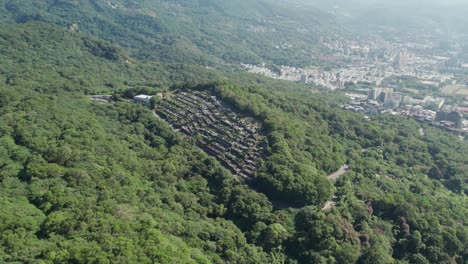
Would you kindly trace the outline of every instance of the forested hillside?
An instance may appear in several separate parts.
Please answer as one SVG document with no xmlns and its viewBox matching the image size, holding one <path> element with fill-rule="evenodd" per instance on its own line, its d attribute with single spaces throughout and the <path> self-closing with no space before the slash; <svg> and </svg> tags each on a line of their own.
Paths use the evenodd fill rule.
<svg viewBox="0 0 468 264">
<path fill-rule="evenodd" d="M 237 206 L 236 195 L 220 195 L 230 190 L 243 197 L 256 197 L 255 202 L 269 204 L 265 197 L 238 183 L 213 159 L 196 149 L 185 139 L 171 130 L 169 126 L 156 118 L 144 107 L 126 103 L 104 105 L 91 102 L 84 93 L 109 89 L 113 85 L 122 85 L 121 80 L 144 79 L 138 65 L 126 61 L 126 54 L 106 44 L 44 24 L 30 24 L 23 27 L 2 28 L 0 34 L 2 55 L 1 111 L 0 131 L 1 135 L 1 235 L 0 262 L 33 262 L 40 259 L 48 262 L 71 263 L 98 263 L 121 262 L 134 263 L 203 262 L 269 262 L 268 255 L 258 247 L 247 243 L 245 236 L 233 223 L 222 218 L 228 209 L 224 205 Z M 101 56 L 100 50 L 110 50 L 116 54 L 111 59 Z"/>
<path fill-rule="evenodd" d="M 259 63 L 264 62 L 293 65 L 307 64 L 320 48 L 317 44 L 320 36 L 332 33 L 336 28 L 332 19 L 325 14 L 315 9 L 299 10 L 276 5 L 273 1 L 217 1 L 165 1 L 141 0 L 137 1 L 117 0 L 108 1 L 102 0 L 53 1 L 47 0 L 32 1 L 22 0 L 1 0 L 0 5 L 0 20 L 10 23 L 22 23 L 30 21 L 43 21 L 86 33 L 114 43 L 129 50 L 135 57 L 156 59 L 162 61 L 206 65 L 213 67 L 221 67 L 226 63 Z"/>
<path fill-rule="evenodd" d="M 98 39 L 43 22 L 3 25 L 0 29 L 0 240 L 0 262 L 5 263 L 423 263 L 463 263 L 467 261 L 468 235 L 467 170 L 468 144 L 447 133 L 426 126 L 424 137 L 419 134 L 420 123 L 388 116 L 366 121 L 362 115 L 345 112 L 333 106 L 345 99 L 331 92 L 314 93 L 302 86 L 240 73 L 223 73 L 192 65 L 139 60 L 125 50 Z M 121 100 L 108 103 L 94 102 L 87 96 L 93 94 L 114 94 L 117 99 L 136 92 L 154 93 L 176 89 L 199 89 L 216 95 L 235 109 L 262 122 L 265 127 L 266 149 L 258 177 L 249 183 L 236 178 L 213 158 L 196 148 L 192 140 L 175 131 L 146 107 Z M 334 183 L 325 177 L 344 164 L 349 164 L 350 170 Z M 322 211 L 323 206 L 332 199 L 336 205 Z"/>
</svg>

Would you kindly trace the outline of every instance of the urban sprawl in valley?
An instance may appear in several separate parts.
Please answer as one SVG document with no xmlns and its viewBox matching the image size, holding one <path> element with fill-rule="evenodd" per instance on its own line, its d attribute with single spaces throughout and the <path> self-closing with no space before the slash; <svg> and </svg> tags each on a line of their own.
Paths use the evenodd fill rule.
<svg viewBox="0 0 468 264">
<path fill-rule="evenodd" d="M 364 113 L 368 115 L 379 114 L 387 114 L 407 116 L 450 131 L 462 136 L 468 131 L 468 122 L 463 115 L 468 113 L 468 88 L 467 84 L 468 64 L 462 59 L 463 49 L 455 39 L 449 43 L 450 50 L 438 49 L 438 42 L 434 40 L 426 40 L 419 43 L 401 40 L 397 42 L 392 42 L 378 38 L 374 40 L 359 40 L 351 41 L 340 38 L 334 39 L 321 38 L 321 43 L 329 52 L 316 58 L 318 62 L 326 62 L 333 66 L 296 67 L 288 66 L 269 67 L 265 64 L 258 65 L 242 64 L 249 72 L 263 75 L 277 79 L 299 82 L 328 90 L 343 91 L 346 96 L 350 98 L 350 103 L 341 107 L 347 110 Z"/>
</svg>

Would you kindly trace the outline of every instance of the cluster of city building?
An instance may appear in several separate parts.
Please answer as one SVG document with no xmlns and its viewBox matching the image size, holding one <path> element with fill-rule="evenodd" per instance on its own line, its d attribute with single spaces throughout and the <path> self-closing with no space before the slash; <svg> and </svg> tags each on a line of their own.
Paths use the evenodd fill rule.
<svg viewBox="0 0 468 264">
<path fill-rule="evenodd" d="M 378 86 L 380 86 L 385 79 L 391 77 L 416 77 L 421 83 L 436 86 L 453 81 L 455 75 L 446 73 L 442 73 L 438 71 L 448 58 L 440 57 L 419 57 L 412 54 L 405 50 L 402 50 L 392 55 L 389 55 L 378 60 L 356 60 L 352 63 L 335 68 L 327 69 L 319 67 L 313 67 L 301 68 L 286 66 L 281 66 L 279 73 L 271 70 L 263 65 L 256 65 L 242 64 L 249 72 L 264 75 L 271 78 L 292 81 L 300 81 L 304 83 L 322 87 L 332 90 L 343 88 L 347 85 L 356 85 L 362 83 Z"/>
<path fill-rule="evenodd" d="M 345 94 L 353 100 L 347 105 L 343 106 L 344 109 L 356 112 L 361 112 L 370 115 L 382 114 L 386 113 L 394 115 L 402 115 L 411 116 L 415 118 L 429 122 L 433 121 L 436 115 L 436 111 L 427 109 L 420 105 L 404 105 L 400 106 L 401 100 L 401 95 L 397 94 L 386 95 L 380 96 L 374 100 L 374 96 L 368 96 L 357 94 L 350 94 Z"/>
<path fill-rule="evenodd" d="M 197 145 L 207 153 L 217 158 L 221 163 L 235 174 L 244 178 L 249 179 L 253 178 L 256 174 L 258 169 L 258 162 L 262 152 L 261 144 L 263 137 L 261 124 L 252 118 L 242 116 L 241 114 L 234 112 L 231 108 L 221 101 L 207 93 L 198 91 L 184 92 L 180 91 L 173 94 L 161 96 L 161 100 L 155 105 L 155 112 L 162 118 L 168 122 L 176 129 L 196 139 Z"/>
<path fill-rule="evenodd" d="M 438 56 L 426 51 L 434 47 L 434 43 L 392 43 L 381 39 L 373 40 L 351 41 L 343 39 L 323 39 L 321 43 L 330 52 L 325 52 L 313 60 L 326 62 L 331 67 L 308 67 L 304 68 L 287 66 L 279 66 L 280 71 L 273 71 L 263 65 L 242 64 L 249 72 L 264 75 L 272 78 L 291 81 L 300 81 L 304 83 L 319 86 L 333 90 L 343 88 L 347 85 L 356 85 L 362 83 L 378 86 L 387 78 L 409 76 L 415 77 L 422 83 L 437 86 L 454 81 L 454 72 L 447 71 L 447 63 L 452 59 L 447 56 Z M 460 64 L 461 69 L 465 64 Z"/>
<path fill-rule="evenodd" d="M 444 106 L 445 100 L 444 98 L 428 96 L 421 100 L 413 98 L 409 96 L 394 92 L 393 88 L 376 88 L 368 91 L 368 95 L 351 93 L 345 93 L 351 100 L 349 104 L 343 106 L 344 109 L 356 112 L 360 112 L 371 115 L 388 113 L 387 114 L 407 116 L 412 117 L 420 121 L 426 122 L 436 126 L 441 127 L 455 131 L 468 131 L 468 123 L 464 119 L 463 114 L 464 110 L 468 110 L 464 108 L 448 106 Z"/>
</svg>

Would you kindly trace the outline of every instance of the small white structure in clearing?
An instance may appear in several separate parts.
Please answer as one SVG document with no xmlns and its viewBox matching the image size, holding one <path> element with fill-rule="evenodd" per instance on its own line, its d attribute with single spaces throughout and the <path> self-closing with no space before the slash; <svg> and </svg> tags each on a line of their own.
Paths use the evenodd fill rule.
<svg viewBox="0 0 468 264">
<path fill-rule="evenodd" d="M 150 101 L 153 96 L 145 95 L 141 94 L 143 95 L 138 95 L 134 97 L 134 102 L 139 103 L 143 103 L 147 105 L 150 105 Z"/>
</svg>

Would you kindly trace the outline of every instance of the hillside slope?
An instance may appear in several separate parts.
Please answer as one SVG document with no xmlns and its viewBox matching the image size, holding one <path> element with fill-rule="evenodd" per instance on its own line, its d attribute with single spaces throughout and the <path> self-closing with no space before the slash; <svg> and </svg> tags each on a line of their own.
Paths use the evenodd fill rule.
<svg viewBox="0 0 468 264">
<path fill-rule="evenodd" d="M 84 32 L 119 45 L 124 48 L 130 50 L 132 54 L 140 58 L 150 58 L 168 62 L 180 62 L 214 66 L 225 63 L 249 63 L 272 62 L 276 64 L 303 64 L 308 65 L 313 62 L 314 55 L 320 48 L 317 43 L 320 36 L 324 34 L 331 34 L 334 28 L 332 19 L 325 14 L 313 9 L 300 11 L 279 6 L 268 0 L 244 1 L 174 1 L 157 1 L 143 0 L 137 1 L 115 0 L 111 1 L 99 0 L 56 1 L 42 0 L 32 2 L 24 0 L 19 1 L 3 0 L 0 3 L 0 12 L 3 21 L 22 23 L 29 21 L 45 21 Z"/>
<path fill-rule="evenodd" d="M 0 28 L 0 223 L 0 262 L 117 263 L 396 263 L 464 263 L 468 257 L 466 250 L 468 242 L 467 170 L 468 144 L 447 133 L 426 126 L 424 137 L 419 134 L 420 125 L 415 121 L 383 116 L 367 122 L 362 115 L 343 111 L 333 106 L 345 99 L 334 93 L 312 93 L 309 88 L 241 73 L 222 73 L 195 66 L 169 63 L 143 62 L 133 58 L 124 50 L 106 42 L 47 23 L 34 22 L 17 25 L 5 25 Z M 196 148 L 190 138 L 177 133 L 145 107 L 122 100 L 110 103 L 93 102 L 87 95 L 114 93 L 118 96 L 143 91 L 150 93 L 176 89 L 202 89 L 215 94 L 235 109 L 262 122 L 266 129 L 266 153 L 257 178 L 249 184 L 235 178 L 213 158 Z M 333 184 L 325 176 L 341 167 L 345 162 L 351 170 Z M 335 206 L 323 211 L 322 206 L 333 199 Z"/>
<path fill-rule="evenodd" d="M 0 263 L 23 262 L 98 263 L 120 262 L 135 263 L 161 263 L 180 262 L 184 263 L 269 262 L 268 256 L 258 247 L 247 243 L 244 234 L 231 222 L 223 218 L 226 210 L 222 204 L 236 204 L 234 197 L 221 199 L 218 193 L 224 188 L 244 196 L 257 195 L 238 183 L 214 160 L 195 148 L 163 122 L 155 118 L 148 109 L 128 103 L 104 104 L 92 102 L 83 92 L 95 92 L 114 84 L 118 85 L 121 78 L 127 80 L 143 78 L 134 66 L 129 66 L 124 52 L 94 39 L 71 33 L 47 24 L 35 23 L 17 27 L 4 26 L 0 31 L 1 60 L 2 65 L 0 91 L 0 219 Z M 255 201 L 266 200 L 263 196 L 258 196 Z"/>
</svg>

